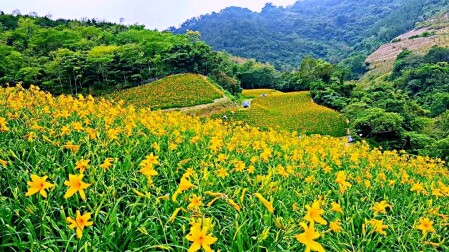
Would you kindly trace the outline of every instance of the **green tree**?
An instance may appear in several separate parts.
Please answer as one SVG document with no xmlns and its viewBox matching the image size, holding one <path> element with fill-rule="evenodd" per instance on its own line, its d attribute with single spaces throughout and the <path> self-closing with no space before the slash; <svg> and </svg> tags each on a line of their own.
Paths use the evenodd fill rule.
<svg viewBox="0 0 449 252">
<path fill-rule="evenodd" d="M 29 83 L 33 84 L 38 83 L 37 80 L 40 75 L 41 75 L 40 70 L 41 72 L 41 68 L 35 67 L 24 67 L 19 70 L 17 74 L 20 79 L 28 83 Z"/>
<path fill-rule="evenodd" d="M 115 52 L 119 49 L 119 47 L 114 45 L 107 46 L 103 45 L 99 45 L 99 46 L 94 47 L 88 51 L 87 57 L 87 61 L 92 64 L 93 64 L 96 71 L 101 77 L 101 79 L 98 79 L 98 83 L 99 82 L 103 81 L 107 83 L 109 81 L 108 78 L 109 71 L 110 67 L 110 65 L 113 61 Z"/>
<path fill-rule="evenodd" d="M 117 59 L 114 65 L 114 68 L 119 76 L 123 78 L 123 83 L 125 84 L 129 82 L 134 83 L 138 81 L 142 81 L 144 77 L 150 75 L 148 62 L 150 59 L 144 55 L 143 46 L 136 44 L 126 44 L 119 47 L 115 53 Z M 119 79 L 118 75 L 116 79 Z"/>
<path fill-rule="evenodd" d="M 397 140 L 401 139 L 404 129 L 402 128 L 402 124 L 404 120 L 402 116 L 396 113 L 388 112 L 380 108 L 370 108 L 366 110 L 364 115 L 356 119 L 352 123 L 352 127 L 357 134 L 362 134 L 363 137 L 373 138 L 372 139 L 389 147 L 400 147 Z"/>
<path fill-rule="evenodd" d="M 17 75 L 18 71 L 25 65 L 26 61 L 25 57 L 19 52 L 15 51 L 13 47 L 5 45 L 0 45 L 0 58 L 3 60 L 0 60 L 0 82 L 6 83 L 21 80 Z"/>
<path fill-rule="evenodd" d="M 262 88 L 273 88 L 277 86 L 278 74 L 274 67 L 268 64 L 263 64 L 259 63 L 254 60 L 248 60 L 237 67 L 237 72 L 236 74 L 242 84 L 243 88 L 247 89 Z"/>
</svg>

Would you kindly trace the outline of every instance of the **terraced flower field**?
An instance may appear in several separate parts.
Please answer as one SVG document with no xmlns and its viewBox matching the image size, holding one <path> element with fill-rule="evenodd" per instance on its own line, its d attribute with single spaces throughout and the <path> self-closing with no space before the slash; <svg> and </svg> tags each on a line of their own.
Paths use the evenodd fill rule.
<svg viewBox="0 0 449 252">
<path fill-rule="evenodd" d="M 155 109 L 159 109 L 187 107 L 214 102 L 215 99 L 223 98 L 224 92 L 211 83 L 203 76 L 192 74 L 181 74 L 167 77 L 152 83 L 129 89 L 123 90 L 107 96 L 117 101 L 122 100 L 126 101 L 127 104 L 131 104 L 139 108 L 148 107 Z"/>
<path fill-rule="evenodd" d="M 0 251 L 199 251 L 379 251 L 449 251 L 449 172 L 443 161 L 422 157 L 414 157 L 401 152 L 372 149 L 365 143 L 347 144 L 345 139 L 322 136 L 297 136 L 294 132 L 264 131 L 239 123 L 190 117 L 177 112 L 171 113 L 141 109 L 90 97 L 52 96 L 33 87 L 29 90 L 18 88 L 0 88 Z"/>
<path fill-rule="evenodd" d="M 236 111 L 232 117 L 236 120 L 240 120 L 254 126 L 265 128 L 282 129 L 292 131 L 297 131 L 308 134 L 319 134 L 335 136 L 345 136 L 347 125 L 345 118 L 337 112 L 328 108 L 318 105 L 311 101 L 311 97 L 309 92 L 301 92 L 283 93 L 278 91 L 266 89 L 257 89 L 255 90 L 244 90 L 243 95 L 248 98 L 255 97 L 252 101 L 250 109 Z M 267 94 L 267 97 L 261 97 L 262 94 Z"/>
</svg>

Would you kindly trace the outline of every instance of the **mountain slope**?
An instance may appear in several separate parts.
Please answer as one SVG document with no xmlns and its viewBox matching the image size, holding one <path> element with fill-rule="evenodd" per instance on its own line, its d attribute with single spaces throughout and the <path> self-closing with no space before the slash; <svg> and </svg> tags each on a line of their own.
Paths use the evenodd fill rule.
<svg viewBox="0 0 449 252">
<path fill-rule="evenodd" d="M 388 73 L 393 69 L 393 65 L 397 57 L 402 51 L 406 49 L 423 54 L 427 53 L 432 46 L 436 46 L 447 47 L 449 44 L 449 18 L 448 14 L 443 14 L 430 19 L 417 25 L 415 29 L 409 31 L 397 37 L 390 42 L 381 46 L 366 59 L 366 62 L 370 63 L 370 71 L 360 80 L 363 82 L 369 81 Z"/>
<path fill-rule="evenodd" d="M 116 100 L 124 100 L 127 104 L 131 104 L 138 107 L 150 107 L 153 109 L 157 109 L 176 108 L 187 107 L 210 103 L 224 96 L 224 92 L 215 86 L 203 76 L 194 74 L 181 74 L 179 75 L 173 75 L 148 84 L 116 92 L 108 96 Z"/>
<path fill-rule="evenodd" d="M 404 150 L 410 153 L 438 157 L 449 160 L 449 27 L 449 15 L 444 12 L 418 24 L 415 28 L 395 38 L 389 43 L 383 45 L 366 59 L 370 66 L 370 70 L 357 82 L 349 82 L 331 85 L 314 85 L 311 91 L 313 99 L 323 105 L 338 109 L 349 119 L 351 132 L 357 136 L 361 134 L 371 145 L 391 149 Z"/>
<path fill-rule="evenodd" d="M 288 7 L 276 7 L 268 3 L 259 14 L 246 9 L 233 7 L 225 9 L 218 13 L 213 13 L 188 20 L 177 29 L 173 28 L 171 30 L 176 33 L 184 33 L 188 30 L 199 31 L 202 35 L 202 39 L 212 46 L 217 50 L 225 50 L 234 55 L 256 59 L 274 64 L 279 69 L 283 67 L 287 68 L 297 66 L 302 58 L 309 53 L 314 57 L 324 58 L 333 62 L 337 62 L 355 52 L 372 52 L 381 44 L 412 28 L 417 21 L 421 21 L 436 11 L 448 6 L 448 0 L 427 0 L 423 1 L 413 0 L 377 0 L 373 1 L 363 0 L 359 1 L 351 0 L 305 0 Z"/>
</svg>

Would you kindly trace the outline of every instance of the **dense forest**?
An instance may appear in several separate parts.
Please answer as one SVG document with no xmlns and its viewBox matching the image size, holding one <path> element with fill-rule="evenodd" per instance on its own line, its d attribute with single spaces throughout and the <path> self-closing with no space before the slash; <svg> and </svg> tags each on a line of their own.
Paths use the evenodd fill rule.
<svg viewBox="0 0 449 252">
<path fill-rule="evenodd" d="M 65 93 L 89 93 L 98 94 L 146 83 L 161 77 L 178 73 L 198 73 L 208 76 L 218 84 L 233 94 L 239 94 L 243 88 L 253 88 L 268 87 L 286 91 L 307 90 L 309 81 L 303 72 L 312 67 L 309 62 L 316 62 L 311 58 L 304 60 L 299 67 L 299 71 L 281 72 L 270 64 L 264 64 L 256 61 L 233 57 L 227 53 L 214 51 L 210 46 L 200 40 L 200 32 L 188 31 L 184 34 L 175 35 L 171 33 L 147 30 L 141 25 L 126 26 L 93 20 L 52 20 L 47 17 L 12 15 L 1 13 L 0 18 L 1 29 L 0 36 L 0 57 L 4 60 L 0 61 L 0 85 L 22 82 L 26 85 L 35 84 L 46 90 L 56 94 Z"/>
<path fill-rule="evenodd" d="M 135 25 L 127 26 L 92 20 L 52 20 L 47 17 L 38 17 L 34 15 L 8 15 L 1 12 L 0 19 L 0 85 L 22 82 L 26 85 L 33 84 L 53 93 L 97 93 L 106 92 L 148 82 L 157 78 L 172 74 L 187 72 L 204 74 L 209 76 L 219 84 L 232 93 L 237 93 L 241 91 L 240 82 L 235 77 L 238 72 L 238 64 L 231 60 L 230 54 L 213 51 L 211 47 L 199 40 L 199 33 L 191 32 L 181 35 L 175 35 L 169 32 L 163 32 L 146 30 L 143 25 Z"/>
<path fill-rule="evenodd" d="M 254 58 L 262 62 L 268 62 L 274 65 L 278 70 L 295 69 L 305 56 L 310 55 L 314 58 L 321 58 L 333 63 L 337 63 L 349 57 L 344 63 L 351 67 L 354 61 L 358 62 L 382 44 L 413 28 L 416 22 L 424 20 L 428 17 L 449 7 L 449 0 L 323 0 L 305 0 L 288 7 L 276 7 L 271 4 L 267 4 L 260 13 L 253 12 L 247 9 L 232 7 L 225 9 L 218 13 L 214 13 L 190 19 L 177 28 L 172 27 L 171 31 L 182 34 L 189 30 L 200 31 L 203 40 L 217 50 L 224 50 L 234 55 L 249 58 Z"/>
</svg>

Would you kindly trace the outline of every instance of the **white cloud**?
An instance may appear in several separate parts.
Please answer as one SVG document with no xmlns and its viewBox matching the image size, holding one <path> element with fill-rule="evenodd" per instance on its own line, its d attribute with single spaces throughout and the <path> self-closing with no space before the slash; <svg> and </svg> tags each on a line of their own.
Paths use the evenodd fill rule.
<svg viewBox="0 0 449 252">
<path fill-rule="evenodd" d="M 22 14 L 27 14 L 33 11 L 42 16 L 51 13 L 54 18 L 61 18 L 80 19 L 86 17 L 104 19 L 114 22 L 119 22 L 120 18 L 125 18 L 125 23 L 137 23 L 144 24 L 149 28 L 165 29 L 170 26 L 177 26 L 189 18 L 198 16 L 223 9 L 230 6 L 236 6 L 248 8 L 254 11 L 260 11 L 267 2 L 271 2 L 275 5 L 280 5 L 284 6 L 293 4 L 296 0 L 155 0 L 133 0 L 131 1 L 121 0 L 20 0 L 0 0 L 0 9 L 7 13 L 11 13 L 14 9 L 19 9 Z"/>
</svg>

